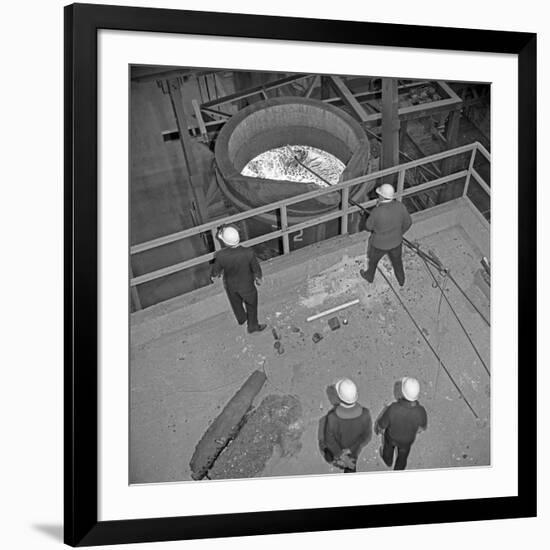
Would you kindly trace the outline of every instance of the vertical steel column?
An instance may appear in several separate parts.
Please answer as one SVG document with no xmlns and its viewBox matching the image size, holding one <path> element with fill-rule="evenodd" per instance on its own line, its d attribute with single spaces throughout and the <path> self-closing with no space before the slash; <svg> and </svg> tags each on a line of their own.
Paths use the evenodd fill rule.
<svg viewBox="0 0 550 550">
<path fill-rule="evenodd" d="M 447 147 L 448 150 L 455 148 L 457 142 L 459 125 L 461 114 L 461 110 L 453 110 L 449 114 L 446 131 Z M 438 194 L 438 198 L 439 202 L 445 202 L 462 196 L 461 192 L 457 192 L 458 181 L 455 185 L 448 184 L 441 189 Z M 456 167 L 457 159 L 452 157 L 448 157 L 441 162 L 442 169 L 441 171 L 443 176 L 448 175 L 454 172 Z"/>
<path fill-rule="evenodd" d="M 459 126 L 461 114 L 461 110 L 454 110 L 449 113 L 445 135 L 447 142 L 447 149 L 449 150 L 455 148 L 457 144 Z M 447 175 L 453 172 L 457 161 L 450 157 L 442 161 L 442 175 Z"/>
<path fill-rule="evenodd" d="M 166 81 L 168 91 L 177 125 L 179 136 L 184 158 L 185 167 L 190 184 L 190 188 L 196 207 L 197 224 L 204 224 L 208 219 L 208 214 L 205 195 L 202 183 L 202 178 L 196 167 L 192 152 L 192 141 L 188 132 L 188 125 L 181 93 L 181 84 L 177 78 Z"/>
<path fill-rule="evenodd" d="M 391 78 L 382 78 L 382 143 L 381 168 L 385 169 L 399 164 L 399 135 L 400 123 L 398 111 L 398 83 L 397 79 Z M 384 178 L 384 183 L 394 183 L 394 175 Z"/>
</svg>

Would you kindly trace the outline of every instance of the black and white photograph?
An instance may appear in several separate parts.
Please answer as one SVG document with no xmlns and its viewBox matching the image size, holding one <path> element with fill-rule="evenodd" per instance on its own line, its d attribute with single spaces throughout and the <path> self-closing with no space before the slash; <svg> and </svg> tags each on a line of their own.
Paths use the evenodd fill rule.
<svg viewBox="0 0 550 550">
<path fill-rule="evenodd" d="M 548 344 L 550 301 L 547 246 L 550 125 L 550 24 L 545 3 L 530 0 L 514 5 L 464 0 L 454 6 L 440 2 L 271 2 L 200 0 L 32 1 L 4 5 L 2 113 L 3 238 L 2 441 L 3 549 L 18 550 L 81 547 L 202 550 L 361 549 L 407 546 L 407 550 L 517 550 L 530 541 L 547 540 L 550 523 L 550 477 L 543 473 L 549 451 Z"/>
<path fill-rule="evenodd" d="M 203 67 L 129 65 L 129 350 L 129 484 L 140 484 L 339 474 L 393 475 L 395 471 L 491 467 L 491 82 L 414 79 L 414 66 L 405 77 L 364 74 L 316 74 Z"/>
</svg>

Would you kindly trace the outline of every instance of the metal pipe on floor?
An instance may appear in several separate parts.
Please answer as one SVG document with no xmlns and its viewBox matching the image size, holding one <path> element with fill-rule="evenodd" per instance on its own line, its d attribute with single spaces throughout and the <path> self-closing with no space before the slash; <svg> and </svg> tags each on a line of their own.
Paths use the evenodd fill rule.
<svg viewBox="0 0 550 550">
<path fill-rule="evenodd" d="M 361 300 L 355 299 L 351 301 L 343 304 L 322 312 L 309 317 L 305 320 L 308 322 L 315 320 L 319 318 L 341 310 L 356 304 Z"/>
</svg>

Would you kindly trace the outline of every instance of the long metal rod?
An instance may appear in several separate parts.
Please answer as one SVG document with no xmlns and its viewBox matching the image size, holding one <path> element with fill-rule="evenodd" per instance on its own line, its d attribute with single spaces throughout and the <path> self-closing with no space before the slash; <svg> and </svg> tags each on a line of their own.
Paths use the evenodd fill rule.
<svg viewBox="0 0 550 550">
<path fill-rule="evenodd" d="M 316 314 L 307 318 L 305 321 L 310 322 L 319 318 L 341 310 L 351 306 L 359 303 L 360 299 L 355 299 L 348 302 Z"/>
<path fill-rule="evenodd" d="M 478 415 L 456 382 L 441 358 L 437 352 L 433 347 L 418 324 L 401 298 L 385 274 L 379 266 L 377 269 L 379 271 L 398 299 L 403 308 L 422 337 L 446 373 L 452 383 L 476 419 L 479 419 Z"/>
<path fill-rule="evenodd" d="M 443 298 L 444 298 L 453 314 L 455 318 L 459 324 L 472 347 L 482 364 L 489 377 L 491 376 L 490 371 L 484 360 L 481 355 L 476 346 L 472 340 L 467 330 L 462 322 L 453 306 L 449 300 L 439 282 L 433 273 L 428 263 L 423 259 L 426 268 L 429 273 L 439 289 Z"/>
<path fill-rule="evenodd" d="M 286 146 L 286 147 L 297 163 L 304 168 L 313 175 L 322 181 L 329 186 L 332 186 L 333 184 L 314 171 L 305 164 L 301 162 L 291 149 L 290 146 Z"/>
</svg>

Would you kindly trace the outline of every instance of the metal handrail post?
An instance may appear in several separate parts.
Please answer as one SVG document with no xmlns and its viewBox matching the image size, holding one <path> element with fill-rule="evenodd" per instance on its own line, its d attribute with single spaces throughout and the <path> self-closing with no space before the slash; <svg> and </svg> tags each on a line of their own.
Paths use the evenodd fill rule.
<svg viewBox="0 0 550 550">
<path fill-rule="evenodd" d="M 281 222 L 281 229 L 283 232 L 282 238 L 283 242 L 283 254 L 287 255 L 290 251 L 289 241 L 288 224 L 286 205 L 282 205 L 280 208 Z"/>
<path fill-rule="evenodd" d="M 475 160 L 476 152 L 477 152 L 477 148 L 473 148 L 471 152 L 471 156 L 468 169 L 468 173 L 466 177 L 466 180 L 462 197 L 466 197 L 467 195 L 468 190 L 471 176 Z"/>
<path fill-rule="evenodd" d="M 401 169 L 398 174 L 397 193 L 397 199 L 402 202 L 402 197 L 404 189 L 405 173 L 406 169 Z"/>
<path fill-rule="evenodd" d="M 350 187 L 342 188 L 342 204 L 341 209 L 342 213 L 341 220 L 341 234 L 344 235 L 348 233 L 348 219 L 349 197 L 349 193 Z"/>
<path fill-rule="evenodd" d="M 138 311 L 142 309 L 141 301 L 139 295 L 138 289 L 134 286 L 130 285 L 130 291 L 132 302 L 134 306 L 134 311 Z M 133 271 L 131 263 L 131 256 L 129 259 L 129 275 L 130 281 L 134 278 Z"/>
<path fill-rule="evenodd" d="M 211 231 L 210 230 L 213 239 L 214 245 L 214 247 L 216 251 L 221 249 L 221 245 L 217 237 L 217 232 L 215 228 L 212 228 Z"/>
</svg>

